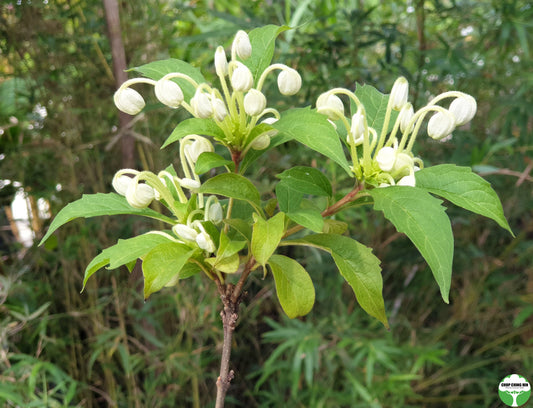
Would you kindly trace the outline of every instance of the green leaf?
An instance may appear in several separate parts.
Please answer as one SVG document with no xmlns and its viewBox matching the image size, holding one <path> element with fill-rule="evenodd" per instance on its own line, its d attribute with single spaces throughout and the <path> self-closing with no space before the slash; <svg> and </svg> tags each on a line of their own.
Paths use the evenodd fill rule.
<svg viewBox="0 0 533 408">
<path fill-rule="evenodd" d="M 195 165 L 195 173 L 199 175 L 203 174 L 214 168 L 225 166 L 229 166 L 234 167 L 234 163 L 230 160 L 228 160 L 216 153 L 212 152 L 205 152 L 201 153 Z"/>
<path fill-rule="evenodd" d="M 237 253 L 241 250 L 246 246 L 246 241 L 242 241 L 230 240 L 224 231 L 221 231 L 220 233 L 218 250 L 217 251 L 217 257 L 222 258 L 231 256 Z"/>
<path fill-rule="evenodd" d="M 248 179 L 241 175 L 232 173 L 224 173 L 209 179 L 200 187 L 199 192 L 209 194 L 216 194 L 232 198 L 249 202 L 256 210 L 260 211 L 260 195 L 257 189 Z"/>
<path fill-rule="evenodd" d="M 388 324 L 387 320 L 382 292 L 383 288 L 383 284 L 379 259 L 374 256 L 371 249 L 348 237 L 335 234 L 315 234 L 297 240 L 283 241 L 283 245 L 304 245 L 317 247 L 326 251 L 331 254 L 341 274 L 352 288 L 359 304 L 367 313 L 380 321 L 388 328 Z"/>
<path fill-rule="evenodd" d="M 340 140 L 334 128 L 328 121 L 326 116 L 318 113 L 310 108 L 298 108 L 286 111 L 277 122 L 272 124 L 283 136 L 287 136 L 301 143 L 331 159 L 341 166 L 348 174 L 352 174 L 345 156 Z"/>
<path fill-rule="evenodd" d="M 445 208 L 441 205 L 442 201 L 432 196 L 427 191 L 417 187 L 397 186 L 373 189 L 370 193 L 374 199 L 374 208 L 383 212 L 386 218 L 391 221 L 399 232 L 405 233 L 417 248 L 430 267 L 439 287 L 444 302 L 449 303 L 449 293 L 451 282 L 453 251 L 453 235 L 449 219 L 445 212 Z"/>
<path fill-rule="evenodd" d="M 187 135 L 194 134 L 206 136 L 211 136 L 218 140 L 224 139 L 225 135 L 221 128 L 217 126 L 213 119 L 205 118 L 189 118 L 179 123 L 164 143 L 161 148 L 162 149 L 174 142 L 178 141 Z"/>
<path fill-rule="evenodd" d="M 344 234 L 347 230 L 349 225 L 345 222 L 336 220 L 329 219 L 325 219 L 324 222 L 323 232 L 325 233 L 338 234 Z"/>
<path fill-rule="evenodd" d="M 236 231 L 242 236 L 249 242 L 251 241 L 252 231 L 252 229 L 249 223 L 241 219 L 235 218 L 233 219 L 228 219 L 224 220 L 224 223 L 228 225 L 234 230 Z"/>
<path fill-rule="evenodd" d="M 213 267 L 222 272 L 231 274 L 237 272 L 240 264 L 240 260 L 239 255 L 235 253 L 235 254 L 223 258 L 215 257 L 205 259 L 205 261 Z"/>
<path fill-rule="evenodd" d="M 379 135 L 384 125 L 384 124 L 389 96 L 381 93 L 375 88 L 369 85 L 360 85 L 358 84 L 355 91 L 355 95 L 358 97 L 365 107 L 368 126 L 373 127 Z M 392 110 L 388 127 L 387 134 L 391 131 L 399 113 L 400 112 Z M 352 108 L 354 112 L 356 111 Z"/>
<path fill-rule="evenodd" d="M 186 62 L 176 59 L 169 59 L 156 61 L 137 67 L 133 68 L 127 71 L 135 70 L 147 77 L 157 81 L 167 74 L 175 72 L 186 74 L 199 84 L 206 81 L 198 68 L 194 67 Z M 195 87 L 185 79 L 179 78 L 172 79 L 179 84 L 183 92 L 185 100 L 189 101 L 196 91 Z"/>
<path fill-rule="evenodd" d="M 167 242 L 159 245 L 152 249 L 145 257 L 142 264 L 144 279 L 144 296 L 146 300 L 152 293 L 159 291 L 161 289 L 178 275 L 190 257 L 195 251 L 187 246 L 182 244 L 171 242 Z"/>
<path fill-rule="evenodd" d="M 421 188 L 446 199 L 458 206 L 475 213 L 490 218 L 496 222 L 503 228 L 507 230 L 514 236 L 514 235 L 504 215 L 501 203 L 495 191 L 491 188 L 490 183 L 475 173 L 468 167 L 461 167 L 451 164 L 444 164 L 422 169 L 415 173 L 417 188 Z"/>
<path fill-rule="evenodd" d="M 305 269 L 296 261 L 288 257 L 281 255 L 272 255 L 268 262 L 271 268 L 274 277 L 277 295 L 283 309 L 289 318 L 294 318 L 299 316 L 303 316 L 310 312 L 314 304 L 315 296 L 315 290 L 311 278 Z"/>
<path fill-rule="evenodd" d="M 281 179 L 283 183 L 290 187 L 293 190 L 306 194 L 321 196 L 332 196 L 332 187 L 327 177 L 319 170 L 315 168 L 302 166 L 296 166 L 281 173 L 277 177 Z"/>
<path fill-rule="evenodd" d="M 300 204 L 303 198 L 303 193 L 293 190 L 287 185 L 283 183 L 279 182 L 276 186 L 276 195 L 278 203 L 280 210 L 286 213 L 298 211 L 300 208 Z"/>
<path fill-rule="evenodd" d="M 154 247 L 164 243 L 168 243 L 169 239 L 163 235 L 151 233 L 148 233 L 127 239 L 121 239 L 114 245 L 105 249 L 90 262 L 85 271 L 82 291 L 85 286 L 87 281 L 93 274 L 104 266 L 109 265 L 108 269 L 114 269 L 143 257 L 146 254 Z"/>
<path fill-rule="evenodd" d="M 265 69 L 270 65 L 274 52 L 276 39 L 280 33 L 289 29 L 288 26 L 267 25 L 262 27 L 256 28 L 249 32 L 249 37 L 252 48 L 252 55 L 246 60 L 242 62 L 251 70 L 256 86 L 259 78 Z"/>
<path fill-rule="evenodd" d="M 251 251 L 258 263 L 264 266 L 276 249 L 285 231 L 285 217 L 283 212 L 280 212 L 273 217 L 267 220 L 255 215 L 255 221 L 253 229 L 251 244 Z"/>
<path fill-rule="evenodd" d="M 84 194 L 82 198 L 67 205 L 59 212 L 52 222 L 46 234 L 39 243 L 39 246 L 43 244 L 55 230 L 73 219 L 81 217 L 88 218 L 97 216 L 125 214 L 138 215 L 156 219 L 171 224 L 175 223 L 172 219 L 148 208 L 142 209 L 132 208 L 124 197 L 115 193 L 98 193 L 96 194 Z"/>
<path fill-rule="evenodd" d="M 252 149 L 248 151 L 241 163 L 240 170 L 240 174 L 244 173 L 249 166 L 258 159 L 261 155 L 270 150 L 292 139 L 292 138 L 287 135 L 282 134 L 278 134 L 270 138 L 270 143 L 268 147 L 262 150 L 256 150 Z M 265 129 L 267 125 L 270 129 L 274 129 L 271 125 L 259 124 L 252 131 L 252 132 L 259 126 L 261 126 Z"/>
<path fill-rule="evenodd" d="M 288 218 L 300 225 L 311 230 L 311 231 L 319 233 L 322 232 L 324 225 L 324 220 L 320 212 L 316 210 L 310 209 L 298 209 L 300 210 L 293 211 L 286 214 Z"/>
</svg>

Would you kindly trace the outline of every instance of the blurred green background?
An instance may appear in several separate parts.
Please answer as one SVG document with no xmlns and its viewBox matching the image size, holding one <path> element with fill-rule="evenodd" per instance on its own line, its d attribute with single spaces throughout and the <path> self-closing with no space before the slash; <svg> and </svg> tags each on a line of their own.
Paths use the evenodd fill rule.
<svg viewBox="0 0 533 408">
<path fill-rule="evenodd" d="M 529 1 L 497 0 L 366 1 L 360 0 L 211 0 L 207 1 L 133 0 L 120 2 L 121 30 L 129 68 L 169 56 L 189 61 L 214 80 L 213 54 L 217 45 L 230 46 L 235 31 L 270 24 L 297 26 L 279 37 L 275 59 L 299 70 L 305 84 L 297 97 L 280 99 L 276 89 L 266 96 L 273 102 L 313 105 L 318 95 L 329 88 L 367 82 L 386 93 L 400 74 L 410 81 L 410 99 L 417 108 L 440 92 L 457 88 L 476 97 L 479 111 L 469 127 L 456 130 L 452 139 L 441 143 L 418 137 L 418 150 L 427 165 L 449 162 L 472 167 L 489 181 L 500 196 L 515 239 L 491 221 L 448 205 L 455 237 L 454 273 L 449 305 L 443 303 L 429 269 L 412 244 L 380 216 L 365 209 L 344 213 L 350 235 L 372 248 L 382 261 L 385 299 L 391 331 L 365 315 L 327 257 L 297 248 L 289 254 L 304 264 L 314 280 L 318 298 L 313 311 L 302 320 L 288 320 L 279 307 L 271 279 L 252 278 L 236 332 L 232 360 L 236 375 L 229 393 L 228 407 L 501 407 L 496 390 L 501 379 L 514 372 L 533 380 L 533 114 L 532 5 Z M 46 248 L 20 245 L 10 231 L 10 205 L 17 190 L 23 190 L 36 215 L 39 204 L 48 201 L 52 215 L 83 193 L 110 192 L 112 176 L 124 161 L 117 138 L 118 113 L 111 100 L 114 90 L 111 51 L 103 4 L 95 0 L 4 0 L 0 6 L 0 265 L 0 404 L 7 407 L 212 407 L 222 341 L 220 302 L 213 284 L 197 276 L 144 300 L 128 270 L 99 271 L 80 295 L 83 270 L 100 249 L 151 227 L 128 216 L 75 221 L 60 230 Z M 161 170 L 177 159 L 175 150 L 158 148 L 184 113 L 165 109 L 150 95 L 145 111 L 132 124 L 137 169 Z M 331 163 L 296 144 L 287 144 L 259 161 L 248 173 L 268 199 L 278 173 L 295 164 L 319 166 L 340 191 L 350 183 Z M 33 220 L 33 235 L 39 239 L 48 224 L 46 210 Z"/>
</svg>

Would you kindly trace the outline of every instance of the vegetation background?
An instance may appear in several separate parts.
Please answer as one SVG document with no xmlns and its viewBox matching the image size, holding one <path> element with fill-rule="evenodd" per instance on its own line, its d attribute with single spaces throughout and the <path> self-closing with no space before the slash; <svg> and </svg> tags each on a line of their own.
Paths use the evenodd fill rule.
<svg viewBox="0 0 533 408">
<path fill-rule="evenodd" d="M 229 47 L 235 31 L 270 24 L 287 24 L 297 29 L 283 33 L 277 43 L 277 60 L 300 70 L 304 84 L 298 103 L 312 105 L 320 93 L 337 85 L 353 89 L 356 83 L 370 83 L 386 93 L 399 74 L 408 77 L 415 108 L 444 90 L 458 89 L 476 97 L 479 111 L 470 128 L 457 130 L 451 140 L 441 143 L 420 138 L 419 149 L 427 165 L 448 162 L 469 166 L 489 180 L 500 196 L 516 239 L 490 221 L 450 206 L 455 238 L 454 272 L 450 305 L 444 304 L 426 264 L 409 241 L 378 215 L 362 209 L 345 215 L 350 234 L 371 247 L 383 262 L 384 290 L 391 331 L 365 315 L 329 261 L 317 253 L 293 251 L 290 255 L 306 264 L 318 291 L 314 310 L 303 320 L 287 320 L 277 303 L 270 279 L 252 281 L 237 330 L 232 358 L 236 374 L 227 405 L 241 407 L 498 407 L 497 387 L 502 377 L 515 372 L 533 381 L 533 202 L 532 175 L 533 136 L 532 3 L 519 0 L 367 0 L 196 0 L 133 0 L 120 2 L 121 32 L 129 68 L 167 57 L 186 59 L 214 78 L 213 55 L 218 44 Z M 80 295 L 83 271 L 98 250 L 149 227 L 132 218 L 100 218 L 69 223 L 46 248 L 22 247 L 9 233 L 7 215 L 16 190 L 23 189 L 36 209 L 39 197 L 48 200 L 52 214 L 83 193 L 110 192 L 112 175 L 128 160 L 118 141 L 126 132 L 136 168 L 159 170 L 176 159 L 174 150 L 158 150 L 183 113 L 166 110 L 152 96 L 145 111 L 123 130 L 111 97 L 116 88 L 112 67 L 112 56 L 103 3 L 96 0 L 3 0 L 0 10 L 0 180 L 12 180 L 0 185 L 0 327 L 0 405 L 8 407 L 212 407 L 222 339 L 218 297 L 214 287 L 200 277 L 187 280 L 144 301 L 139 293 L 139 278 L 123 270 L 99 272 Z M 276 174 L 295 163 L 320 167 L 338 188 L 346 182 L 323 158 L 293 143 L 271 153 L 249 174 L 268 195 Z M 42 235 L 48 220 L 33 217 L 34 235 Z M 275 90 L 267 98 L 278 98 Z"/>
</svg>

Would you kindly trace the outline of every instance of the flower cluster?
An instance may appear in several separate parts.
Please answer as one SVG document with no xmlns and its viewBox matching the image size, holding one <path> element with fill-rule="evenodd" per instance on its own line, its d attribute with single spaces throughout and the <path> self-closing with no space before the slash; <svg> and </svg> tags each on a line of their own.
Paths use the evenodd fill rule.
<svg viewBox="0 0 533 408">
<path fill-rule="evenodd" d="M 432 99 L 428 104 L 415 112 L 412 104 L 408 102 L 409 84 L 405 78 L 401 77 L 395 81 L 389 97 L 382 130 L 372 128 L 368 124 L 366 111 L 364 106 L 353 92 L 343 88 L 335 88 L 320 95 L 316 103 L 317 111 L 327 116 L 335 127 L 335 121 L 341 120 L 347 131 L 346 141 L 349 147 L 353 163 L 352 169 L 355 177 L 366 185 L 376 187 L 385 187 L 393 185 L 415 186 L 415 172 L 423 167 L 423 161 L 412 153 L 413 146 L 423 122 L 428 114 L 432 114 L 427 124 L 427 133 L 433 139 L 442 140 L 451 134 L 456 127 L 464 125 L 472 119 L 477 109 L 476 101 L 472 96 L 458 91 L 445 92 Z M 346 95 L 354 102 L 357 108 L 350 121 L 345 115 L 344 104 L 339 95 Z M 387 133 L 393 110 L 398 112 L 390 134 Z M 447 98 L 454 98 L 447 109 L 437 104 Z"/>
<path fill-rule="evenodd" d="M 212 119 L 223 132 L 225 137 L 219 141 L 236 152 L 244 152 L 251 148 L 256 149 L 265 149 L 270 143 L 270 137 L 277 133 L 272 128 L 258 134 L 251 132 L 261 118 L 263 123 L 271 124 L 279 118 L 279 112 L 272 108 L 267 108 L 267 100 L 261 89 L 268 74 L 276 70 L 280 71 L 277 80 L 279 91 L 284 95 L 294 95 L 300 90 L 302 81 L 297 71 L 283 64 L 273 64 L 267 67 L 255 82 L 252 72 L 244 62 L 252 57 L 252 46 L 247 33 L 239 30 L 236 35 L 231 48 L 231 58 L 229 62 L 224 49 L 221 45 L 216 50 L 214 57 L 215 71 L 220 80 L 222 92 L 206 83 L 198 83 L 188 75 L 178 72 L 168 74 L 156 81 L 148 78 L 137 78 L 126 81 L 115 93 L 114 100 L 117 107 L 123 112 L 134 115 L 140 112 L 145 106 L 144 98 L 129 86 L 139 83 L 147 83 L 153 85 L 157 99 L 166 106 L 173 108 L 183 107 L 196 118 Z M 183 80 L 195 87 L 195 94 L 186 102 L 182 88 L 175 80 Z"/>
<path fill-rule="evenodd" d="M 184 243 L 190 246 L 212 253 L 216 250 L 216 246 L 211 236 L 206 230 L 205 223 L 209 222 L 215 226 L 221 225 L 223 218 L 223 209 L 216 196 L 210 196 L 204 201 L 203 195 L 197 192 L 201 185 L 198 175 L 194 171 L 194 167 L 198 158 L 203 152 L 213 152 L 213 145 L 206 138 L 196 135 L 190 135 L 180 140 L 180 155 L 184 178 L 177 177 L 174 171 L 164 170 L 157 174 L 147 171 L 139 171 L 132 169 L 122 169 L 115 174 L 112 184 L 116 192 L 125 197 L 128 203 L 134 208 L 140 209 L 148 207 L 154 200 L 158 200 L 172 212 L 176 219 L 176 224 L 171 228 L 175 236 L 162 232 L 152 232 L 164 235 L 172 241 Z M 189 190 L 189 197 L 185 194 L 184 189 Z"/>
</svg>

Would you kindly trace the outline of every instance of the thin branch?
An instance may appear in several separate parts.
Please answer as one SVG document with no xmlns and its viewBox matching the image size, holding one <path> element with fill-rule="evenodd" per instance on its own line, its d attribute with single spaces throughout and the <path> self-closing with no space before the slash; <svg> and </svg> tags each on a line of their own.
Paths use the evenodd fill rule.
<svg viewBox="0 0 533 408">
<path fill-rule="evenodd" d="M 220 314 L 222 319 L 224 336 L 221 360 L 220 373 L 216 383 L 217 389 L 216 403 L 215 408 L 224 408 L 225 397 L 230 386 L 231 382 L 234 377 L 234 371 L 229 369 L 230 358 L 231 354 L 232 337 L 238 320 L 238 310 L 240 302 L 240 298 L 235 302 L 231 301 L 234 290 L 234 286 L 231 284 L 222 285 L 217 278 L 217 287 L 222 294 L 220 296 L 224 306 Z"/>
</svg>

